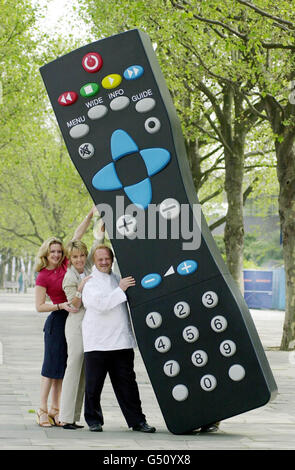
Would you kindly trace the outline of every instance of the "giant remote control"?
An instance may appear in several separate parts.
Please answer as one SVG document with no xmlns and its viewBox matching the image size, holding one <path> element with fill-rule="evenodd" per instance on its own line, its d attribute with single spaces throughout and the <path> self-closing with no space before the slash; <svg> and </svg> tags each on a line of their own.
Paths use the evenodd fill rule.
<svg viewBox="0 0 295 470">
<path fill-rule="evenodd" d="M 276 384 L 245 301 L 223 262 L 199 207 L 188 164 L 180 124 L 148 35 L 138 30 L 132 30 L 84 46 L 44 66 L 40 70 L 70 156 L 96 205 L 103 214 L 122 276 L 133 275 L 137 285 L 127 290 L 131 317 L 139 348 L 168 429 L 175 434 L 187 433 L 209 423 L 216 422 L 264 405 L 276 395 Z"/>
</svg>

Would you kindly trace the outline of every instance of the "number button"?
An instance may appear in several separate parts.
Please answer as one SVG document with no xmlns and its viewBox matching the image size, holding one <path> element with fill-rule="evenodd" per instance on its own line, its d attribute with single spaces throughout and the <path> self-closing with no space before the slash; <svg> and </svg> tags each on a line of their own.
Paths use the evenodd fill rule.
<svg viewBox="0 0 295 470">
<path fill-rule="evenodd" d="M 169 351 L 171 347 L 171 342 L 169 338 L 165 336 L 159 336 L 155 341 L 155 347 L 157 351 L 161 353 L 165 353 Z"/>
<path fill-rule="evenodd" d="M 183 334 L 182 334 L 185 341 L 190 343 L 194 342 L 198 339 L 199 335 L 199 333 L 198 329 L 194 326 L 188 326 L 183 330 Z"/>
<path fill-rule="evenodd" d="M 186 318 L 190 313 L 190 307 L 188 303 L 183 301 L 179 301 L 181 302 L 176 303 L 174 307 L 174 311 L 175 315 L 179 318 Z"/>
<path fill-rule="evenodd" d="M 159 327 L 162 323 L 162 315 L 157 312 L 150 312 L 146 317 L 146 323 L 149 328 L 155 329 Z"/>
<path fill-rule="evenodd" d="M 219 333 L 225 331 L 227 327 L 227 321 L 225 317 L 221 316 L 215 316 L 211 321 L 211 328 L 217 333 Z"/>
<path fill-rule="evenodd" d="M 206 365 L 208 361 L 208 356 L 206 352 L 202 350 L 197 350 L 192 354 L 191 359 L 193 364 L 197 367 L 202 367 Z"/>
<path fill-rule="evenodd" d="M 173 360 L 169 360 L 171 361 L 168 361 L 164 364 L 163 369 L 165 374 L 170 377 L 174 377 L 174 376 L 178 375 L 179 371 L 180 371 L 180 367 L 177 361 Z"/>
<path fill-rule="evenodd" d="M 229 357 L 235 354 L 236 350 L 236 346 L 234 342 L 230 340 L 224 340 L 220 345 L 220 351 L 223 356 L 228 357 Z"/>
<path fill-rule="evenodd" d="M 202 301 L 203 305 L 207 308 L 212 308 L 216 306 L 218 302 L 218 297 L 216 293 L 212 291 L 208 291 L 204 293 L 202 297 Z"/>
<path fill-rule="evenodd" d="M 204 391 L 209 391 L 207 392 L 214 390 L 217 384 L 216 378 L 212 375 L 208 374 L 209 375 L 204 375 L 201 379 L 200 383 L 201 387 Z"/>
</svg>

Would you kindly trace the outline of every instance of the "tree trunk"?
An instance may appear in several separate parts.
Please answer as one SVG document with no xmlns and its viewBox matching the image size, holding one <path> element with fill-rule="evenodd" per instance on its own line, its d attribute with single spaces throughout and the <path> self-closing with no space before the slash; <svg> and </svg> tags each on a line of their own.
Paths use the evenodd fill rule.
<svg viewBox="0 0 295 470">
<path fill-rule="evenodd" d="M 224 111 L 225 121 L 223 125 L 223 135 L 227 144 L 225 148 L 225 189 L 227 196 L 228 205 L 224 235 L 224 239 L 226 252 L 226 262 L 231 274 L 240 287 L 242 294 L 244 290 L 243 275 L 244 228 L 243 211 L 243 189 L 244 159 L 245 131 L 243 123 L 239 119 L 242 109 L 242 98 L 231 89 L 227 89 L 224 93 Z M 234 99 L 236 120 L 232 124 L 232 103 Z"/>
<path fill-rule="evenodd" d="M 286 297 L 285 318 L 282 339 L 280 349 L 285 350 L 294 349 L 295 345 L 295 134 L 294 121 L 295 107 L 288 104 L 284 109 L 270 96 L 265 97 L 265 108 L 271 123 L 273 131 L 276 136 L 275 144 L 277 161 L 277 174 L 280 188 L 279 195 L 279 212 L 283 244 L 283 252 L 286 280 Z M 283 121 L 289 118 L 292 122 L 286 128 L 283 123 Z"/>
</svg>

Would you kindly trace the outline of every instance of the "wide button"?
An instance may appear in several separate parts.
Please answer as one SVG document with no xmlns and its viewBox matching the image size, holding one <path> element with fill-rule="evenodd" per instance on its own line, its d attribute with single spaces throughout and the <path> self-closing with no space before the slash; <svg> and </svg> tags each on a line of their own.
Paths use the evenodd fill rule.
<svg viewBox="0 0 295 470">
<path fill-rule="evenodd" d="M 58 103 L 63 106 L 67 106 L 71 105 L 76 102 L 77 98 L 78 100 L 78 95 L 76 92 L 72 91 L 68 91 L 66 92 L 65 92 L 61 95 L 60 95 L 58 99 Z"/>
<path fill-rule="evenodd" d="M 80 88 L 80 94 L 84 97 L 88 97 L 93 96 L 98 93 L 99 89 L 99 85 L 96 83 L 89 83 Z"/>
<path fill-rule="evenodd" d="M 162 280 L 161 276 L 159 274 L 155 273 L 150 273 L 152 274 L 147 274 L 141 281 L 141 283 L 142 287 L 146 289 L 150 289 L 154 288 L 160 284 Z"/>
<path fill-rule="evenodd" d="M 116 74 L 110 74 L 103 79 L 101 83 L 102 83 L 103 88 L 107 89 L 111 89 L 115 88 L 121 84 L 122 78 L 120 75 Z"/>
<path fill-rule="evenodd" d="M 99 71 L 103 64 L 103 61 L 101 55 L 97 53 L 92 52 L 85 55 L 82 60 L 82 65 L 85 71 L 89 73 L 93 73 Z"/>
<path fill-rule="evenodd" d="M 75 126 L 71 128 L 71 129 L 69 132 L 70 136 L 75 139 L 83 137 L 88 134 L 89 130 L 89 126 L 86 124 L 79 124 Z"/>
<path fill-rule="evenodd" d="M 192 260 L 186 260 L 179 264 L 177 268 L 177 272 L 181 275 L 187 275 L 191 274 L 197 270 L 198 265 L 196 261 Z"/>
<path fill-rule="evenodd" d="M 99 105 L 92 107 L 87 113 L 89 118 L 93 120 L 99 119 L 106 115 L 108 111 L 108 108 L 104 105 Z"/>
</svg>

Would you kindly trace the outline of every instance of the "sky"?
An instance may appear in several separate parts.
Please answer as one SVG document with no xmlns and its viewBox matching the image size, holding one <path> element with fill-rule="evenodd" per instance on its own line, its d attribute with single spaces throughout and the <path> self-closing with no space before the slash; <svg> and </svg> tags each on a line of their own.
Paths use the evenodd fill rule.
<svg viewBox="0 0 295 470">
<path fill-rule="evenodd" d="M 39 25 L 42 30 L 54 34 L 55 32 L 63 33 L 66 35 L 75 31 L 81 36 L 85 30 L 85 24 L 78 16 L 74 11 L 72 7 L 78 4 L 79 0 L 36 0 L 36 3 L 42 7 L 47 7 L 47 12 L 44 18 L 39 21 Z M 79 27 L 79 23 L 83 25 L 83 27 Z"/>
</svg>

